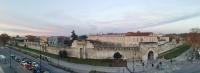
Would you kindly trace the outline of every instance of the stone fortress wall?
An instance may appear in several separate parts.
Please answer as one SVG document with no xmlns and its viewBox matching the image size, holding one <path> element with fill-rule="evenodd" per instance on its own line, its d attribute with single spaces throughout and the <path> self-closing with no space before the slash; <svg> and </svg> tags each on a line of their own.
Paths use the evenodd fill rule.
<svg viewBox="0 0 200 73">
<path fill-rule="evenodd" d="M 114 53 L 119 52 L 123 57 L 121 58 L 126 59 L 134 59 L 146 61 L 149 59 L 149 54 L 151 53 L 153 57 L 151 58 L 156 59 L 158 56 L 158 54 L 166 51 L 170 49 L 176 47 L 173 45 L 166 44 L 166 42 L 169 42 L 169 37 L 161 37 L 150 33 L 151 34 L 141 33 L 136 33 L 135 36 L 133 36 L 122 34 L 100 35 L 89 35 L 87 40 L 74 40 L 71 47 L 66 48 L 58 47 L 52 47 L 48 46 L 46 49 L 46 50 L 48 53 L 59 54 L 57 53 L 61 50 L 66 50 L 68 54 L 68 56 L 73 57 L 81 58 L 86 59 L 113 59 L 113 57 Z M 25 43 L 27 44 L 29 48 L 33 48 L 39 50 L 41 49 L 37 43 L 33 43 L 25 42 L 18 45 L 23 46 L 25 45 Z M 160 41 L 159 39 L 160 39 L 165 41 L 160 42 Z M 164 42 L 164 45 L 160 45 L 158 44 L 163 44 Z M 158 36 L 160 38 L 158 39 Z M 97 42 L 98 41 L 100 42 Z"/>
<path fill-rule="evenodd" d="M 156 44 L 149 44 L 151 45 L 147 44 L 143 44 L 139 47 L 140 46 L 136 47 L 94 47 L 94 45 L 93 45 L 88 41 L 84 43 L 90 43 L 86 45 L 80 45 L 79 43 L 79 47 L 77 43 L 81 41 L 74 41 L 72 48 L 68 49 L 65 50 L 68 52 L 68 56 L 82 58 L 87 59 L 85 58 L 90 59 L 113 59 L 113 57 L 114 53 L 119 52 L 123 57 L 123 59 L 133 59 L 133 58 L 137 60 L 142 60 L 146 61 L 148 58 L 148 54 L 151 50 L 152 51 L 154 55 L 153 59 L 156 59 L 158 55 L 158 49 Z M 149 47 L 150 46 L 152 47 Z"/>
</svg>

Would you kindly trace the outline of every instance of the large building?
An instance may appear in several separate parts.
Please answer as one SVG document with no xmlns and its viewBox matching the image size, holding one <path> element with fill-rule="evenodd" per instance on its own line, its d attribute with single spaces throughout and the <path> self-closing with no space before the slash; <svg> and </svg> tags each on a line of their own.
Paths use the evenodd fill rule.
<svg viewBox="0 0 200 73">
<path fill-rule="evenodd" d="M 47 40 L 48 45 L 52 47 L 65 46 L 65 43 L 64 42 L 67 37 L 61 36 L 50 36 L 52 37 L 48 37 Z"/>
<path fill-rule="evenodd" d="M 71 49 L 67 49 L 68 53 L 69 56 L 74 57 L 82 58 L 99 59 L 112 59 L 114 54 L 117 52 L 118 52 L 123 55 L 123 59 L 133 59 L 146 61 L 149 60 L 153 60 L 157 58 L 159 50 L 159 43 L 160 41 L 165 42 L 169 42 L 169 38 L 167 37 L 162 37 L 150 32 L 130 32 L 126 33 L 113 33 L 103 34 L 89 35 L 87 40 L 75 40 L 72 44 Z"/>
<path fill-rule="evenodd" d="M 158 42 L 158 36 L 157 36 L 154 34 L 150 32 L 129 32 L 127 33 L 114 33 L 104 34 L 90 35 L 88 36 L 88 40 L 94 40 L 103 42 L 107 42 L 117 44 L 119 44 L 123 47 L 133 47 L 137 45 L 139 45 L 140 42 Z"/>
</svg>

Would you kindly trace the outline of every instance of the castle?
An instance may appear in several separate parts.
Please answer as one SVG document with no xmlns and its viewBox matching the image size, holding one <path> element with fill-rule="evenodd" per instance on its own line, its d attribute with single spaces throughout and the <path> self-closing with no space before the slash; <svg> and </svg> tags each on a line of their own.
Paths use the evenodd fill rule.
<svg viewBox="0 0 200 73">
<path fill-rule="evenodd" d="M 72 44 L 72 45 L 70 49 L 66 49 L 68 52 L 68 56 L 81 58 L 86 59 L 113 59 L 113 55 L 117 52 L 119 52 L 122 56 L 123 59 L 131 59 L 147 61 L 148 60 L 154 60 L 157 58 L 159 49 L 158 47 L 160 44 L 160 42 L 169 42 L 169 37 L 163 37 L 154 33 L 150 32 L 129 32 L 127 33 L 115 33 L 101 34 L 89 35 L 87 39 L 88 40 L 75 40 Z"/>
</svg>

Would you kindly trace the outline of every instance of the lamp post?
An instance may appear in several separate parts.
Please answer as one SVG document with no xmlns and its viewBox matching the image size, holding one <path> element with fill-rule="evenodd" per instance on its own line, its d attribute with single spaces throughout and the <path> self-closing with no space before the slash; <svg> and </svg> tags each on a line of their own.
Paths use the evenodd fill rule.
<svg viewBox="0 0 200 73">
<path fill-rule="evenodd" d="M 10 54 L 10 69 L 11 67 L 11 49 L 9 50 Z"/>
<path fill-rule="evenodd" d="M 133 73 L 135 72 L 135 68 L 134 67 L 135 63 L 134 59 L 135 60 L 133 56 Z"/>
<path fill-rule="evenodd" d="M 41 45 L 39 43 L 40 47 L 40 73 L 41 71 L 41 57 L 42 59 L 41 52 Z"/>
</svg>

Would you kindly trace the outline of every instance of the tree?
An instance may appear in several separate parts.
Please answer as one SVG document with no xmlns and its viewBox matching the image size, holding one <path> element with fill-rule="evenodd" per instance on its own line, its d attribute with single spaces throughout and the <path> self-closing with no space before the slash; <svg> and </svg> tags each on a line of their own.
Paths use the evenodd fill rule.
<svg viewBox="0 0 200 73">
<path fill-rule="evenodd" d="M 71 36 L 72 40 L 73 41 L 78 39 L 78 34 L 77 36 L 74 30 L 71 32 L 72 34 Z"/>
<path fill-rule="evenodd" d="M 61 50 L 59 51 L 59 55 L 62 59 L 63 58 L 67 57 L 67 52 L 65 50 Z"/>
<path fill-rule="evenodd" d="M 180 38 L 176 38 L 176 43 L 180 43 Z"/>
<path fill-rule="evenodd" d="M 193 48 L 199 48 L 200 46 L 200 33 L 192 32 L 188 34 L 187 37 L 187 42 L 191 44 Z"/>
<path fill-rule="evenodd" d="M 119 52 L 115 52 L 117 53 L 114 53 L 113 58 L 116 59 L 121 59 L 122 57 L 122 56 Z"/>
<path fill-rule="evenodd" d="M 5 46 L 8 41 L 10 40 L 10 36 L 9 36 L 5 33 L 4 33 L 0 35 L 0 41 L 3 46 Z"/>
<path fill-rule="evenodd" d="M 26 36 L 28 41 L 30 42 L 34 42 L 36 38 L 36 36 L 28 35 Z"/>
<path fill-rule="evenodd" d="M 192 55 L 192 59 L 194 59 L 198 58 L 199 53 L 198 52 L 199 48 L 200 50 L 200 33 L 195 32 L 192 32 L 188 33 L 188 34 L 186 39 L 188 43 L 192 45 L 193 50 Z"/>
</svg>

